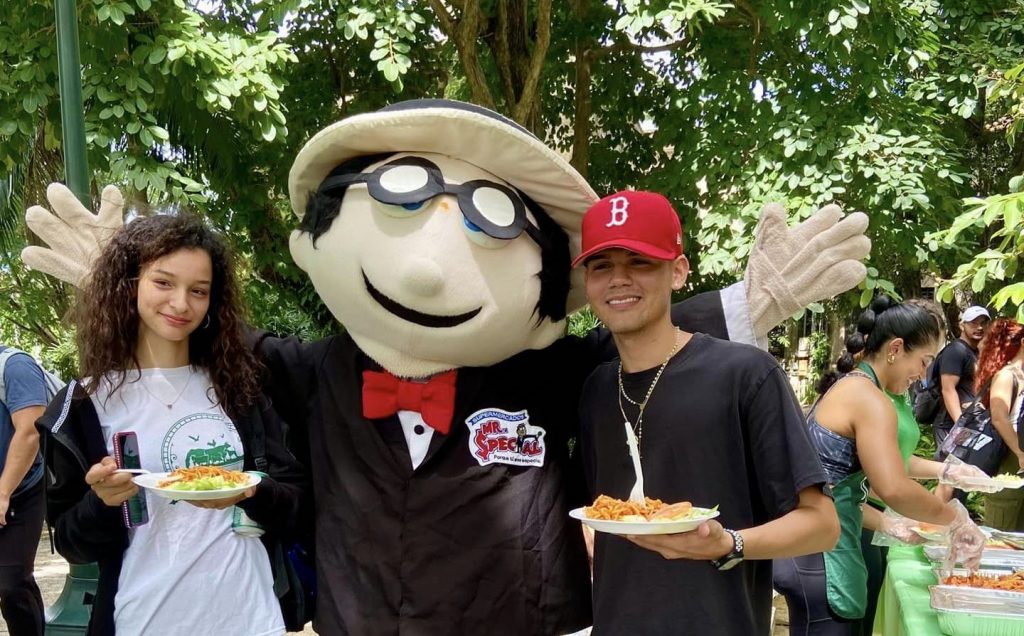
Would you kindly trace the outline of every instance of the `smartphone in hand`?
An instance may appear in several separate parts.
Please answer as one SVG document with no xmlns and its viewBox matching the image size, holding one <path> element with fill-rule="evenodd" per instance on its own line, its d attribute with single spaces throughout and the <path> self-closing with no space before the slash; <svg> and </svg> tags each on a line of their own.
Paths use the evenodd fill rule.
<svg viewBox="0 0 1024 636">
<path fill-rule="evenodd" d="M 135 432 L 119 432 L 114 435 L 114 458 L 118 469 L 141 469 L 141 463 L 137 438 Z M 127 528 L 134 528 L 148 523 L 149 520 L 145 494 L 140 488 L 139 492 L 121 505 L 124 522 Z"/>
</svg>

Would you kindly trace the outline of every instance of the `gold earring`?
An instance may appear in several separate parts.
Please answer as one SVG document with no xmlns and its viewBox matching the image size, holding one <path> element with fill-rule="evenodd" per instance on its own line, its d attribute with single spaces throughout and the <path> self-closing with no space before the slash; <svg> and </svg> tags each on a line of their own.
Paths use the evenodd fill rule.
<svg viewBox="0 0 1024 636">
<path fill-rule="evenodd" d="M 895 361 L 895 353 L 891 352 L 888 354 L 887 359 L 888 364 L 893 364 Z"/>
</svg>

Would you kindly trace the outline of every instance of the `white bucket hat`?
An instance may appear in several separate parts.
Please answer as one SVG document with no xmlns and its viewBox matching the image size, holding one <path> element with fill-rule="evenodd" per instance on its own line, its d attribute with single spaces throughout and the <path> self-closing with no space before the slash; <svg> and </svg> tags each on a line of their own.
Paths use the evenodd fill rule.
<svg viewBox="0 0 1024 636">
<path fill-rule="evenodd" d="M 386 152 L 425 152 L 441 154 L 470 163 L 502 179 L 528 196 L 543 208 L 569 235 L 571 258 L 580 253 L 580 233 L 583 214 L 599 199 L 586 180 L 563 158 L 523 127 L 497 113 L 473 104 L 443 99 L 419 99 L 400 102 L 376 111 L 353 116 L 334 123 L 315 134 L 298 153 L 289 173 L 288 187 L 292 209 L 299 218 L 303 218 L 308 198 L 336 166 L 355 157 Z M 586 303 L 575 275 L 567 309 L 571 312 Z"/>
</svg>

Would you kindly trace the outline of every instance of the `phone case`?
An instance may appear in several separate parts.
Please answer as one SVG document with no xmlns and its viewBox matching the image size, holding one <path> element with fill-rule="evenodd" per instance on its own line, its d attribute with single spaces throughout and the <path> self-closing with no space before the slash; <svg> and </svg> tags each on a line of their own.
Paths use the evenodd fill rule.
<svg viewBox="0 0 1024 636">
<path fill-rule="evenodd" d="M 118 468 L 137 469 L 142 468 L 140 458 L 137 438 L 135 432 L 121 432 L 114 435 L 114 458 Z M 139 493 L 121 504 L 122 514 L 126 528 L 134 528 L 146 524 L 149 520 L 145 493 L 141 489 Z"/>
</svg>

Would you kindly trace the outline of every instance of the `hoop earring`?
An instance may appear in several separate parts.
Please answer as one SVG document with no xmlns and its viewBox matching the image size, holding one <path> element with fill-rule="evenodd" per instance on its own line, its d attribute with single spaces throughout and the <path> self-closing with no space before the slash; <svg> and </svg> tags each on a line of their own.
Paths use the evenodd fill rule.
<svg viewBox="0 0 1024 636">
<path fill-rule="evenodd" d="M 211 323 L 211 318 L 209 314 L 210 313 L 206 314 L 204 324 L 201 325 L 200 329 L 204 329 L 204 330 L 210 327 Z"/>
</svg>

